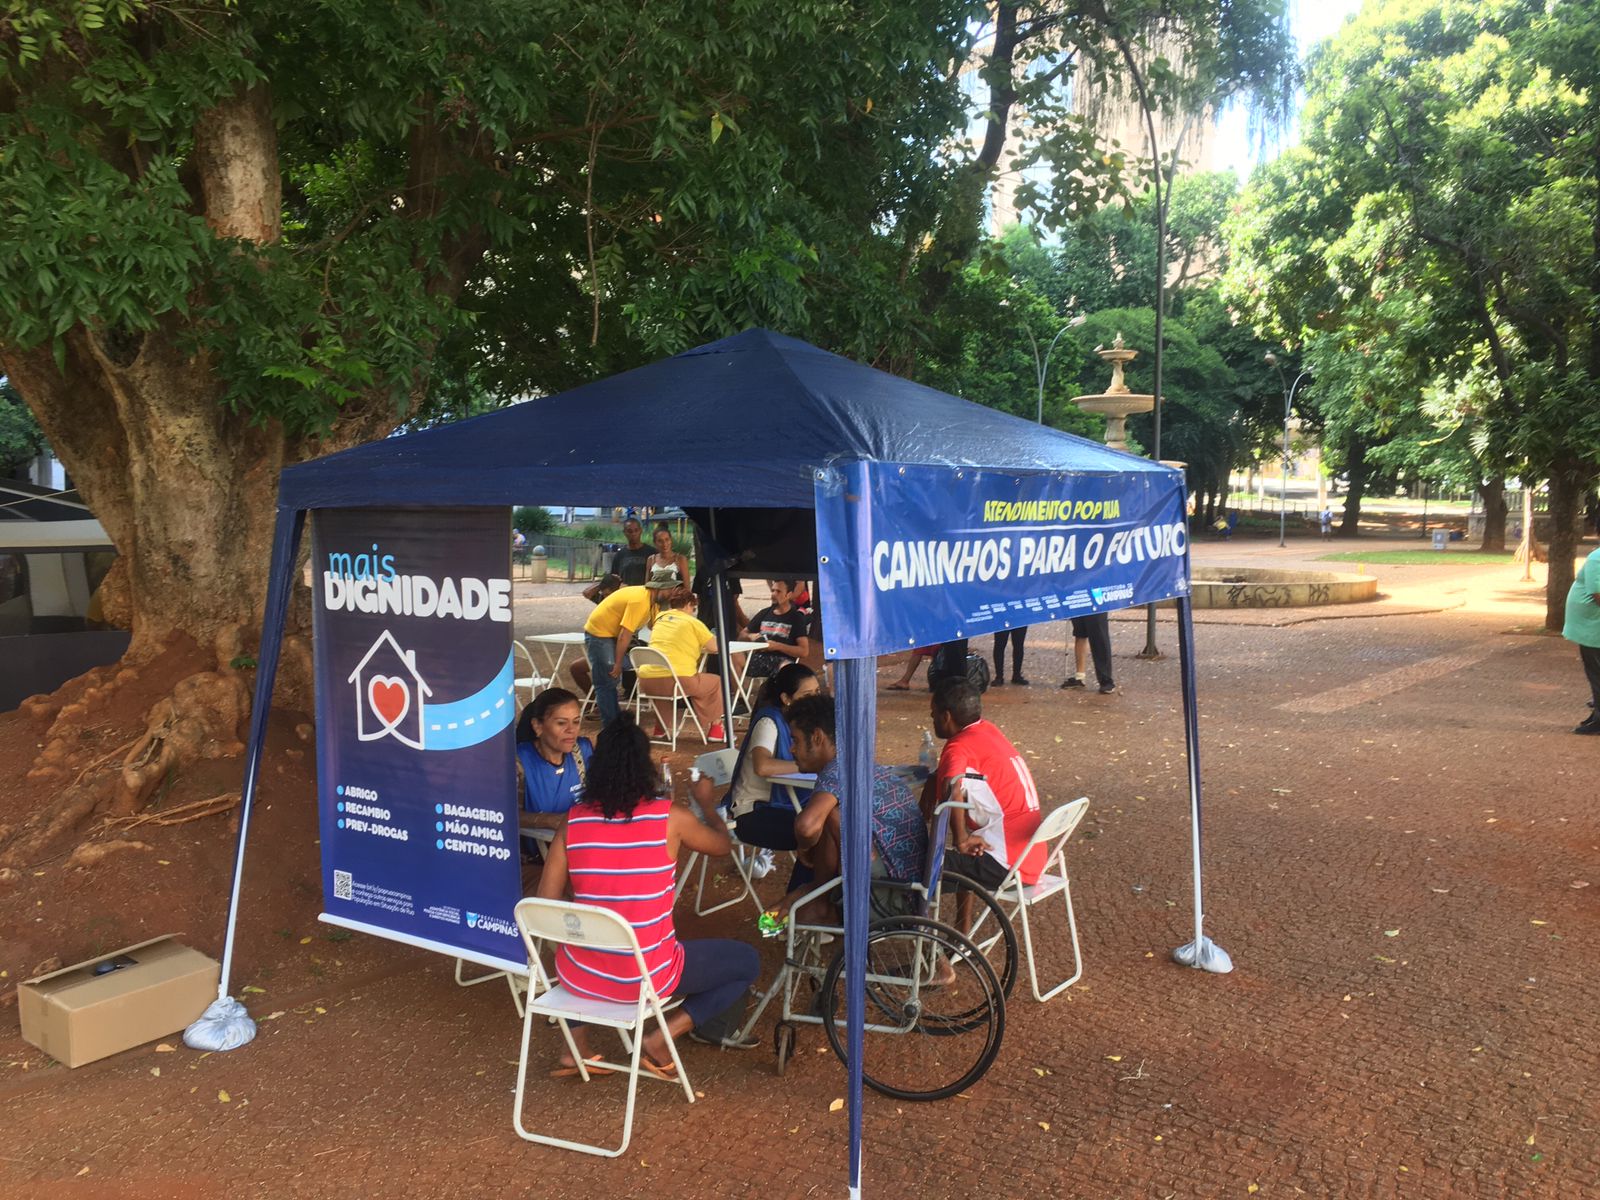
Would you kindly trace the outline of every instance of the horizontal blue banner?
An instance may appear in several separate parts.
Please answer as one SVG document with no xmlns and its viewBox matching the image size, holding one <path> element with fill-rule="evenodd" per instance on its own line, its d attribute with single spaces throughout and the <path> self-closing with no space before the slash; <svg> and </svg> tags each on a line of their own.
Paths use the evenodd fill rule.
<svg viewBox="0 0 1600 1200">
<path fill-rule="evenodd" d="M 822 625 L 826 658 L 864 657 L 1186 595 L 1189 588 L 1188 534 L 1182 474 L 1175 470 L 1102 475 L 1009 472 L 857 461 L 817 472 L 815 486 Z"/>
</svg>

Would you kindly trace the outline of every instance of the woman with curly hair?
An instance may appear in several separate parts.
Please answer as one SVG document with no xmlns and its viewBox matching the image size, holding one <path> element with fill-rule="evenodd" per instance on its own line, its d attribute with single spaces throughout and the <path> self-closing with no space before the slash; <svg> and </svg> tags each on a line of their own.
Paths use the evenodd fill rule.
<svg viewBox="0 0 1600 1200">
<path fill-rule="evenodd" d="M 679 847 L 714 856 L 730 853 L 727 827 L 713 810 L 703 824 L 690 808 L 660 794 L 660 776 L 652 760 L 647 736 L 625 713 L 601 730 L 589 766 L 584 798 L 569 810 L 567 822 L 549 847 L 537 895 L 560 900 L 570 886 L 573 900 L 610 909 L 633 926 L 651 981 L 659 995 L 681 997 L 684 1005 L 667 1016 L 667 1025 L 674 1038 L 691 1029 L 696 1040 L 738 1048 L 747 1047 L 724 1036 L 724 1013 L 742 1011 L 744 996 L 759 971 L 758 955 L 751 945 L 730 939 L 678 940 L 672 916 Z M 556 953 L 556 970 L 562 984 L 577 994 L 617 1003 L 634 1003 L 642 984 L 630 952 L 562 945 Z M 677 1072 L 659 1029 L 644 1037 L 641 1061 L 652 1074 L 669 1079 Z M 591 1058 L 582 1029 L 574 1025 L 574 1038 L 586 1060 Z M 576 1075 L 577 1067 L 564 1056 L 554 1075 Z"/>
</svg>

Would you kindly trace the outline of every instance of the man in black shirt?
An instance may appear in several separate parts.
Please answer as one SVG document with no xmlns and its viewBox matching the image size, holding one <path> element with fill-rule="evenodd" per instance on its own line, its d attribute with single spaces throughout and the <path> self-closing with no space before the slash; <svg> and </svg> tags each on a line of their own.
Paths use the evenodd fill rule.
<svg viewBox="0 0 1600 1200">
<path fill-rule="evenodd" d="M 655 553 L 653 547 L 642 544 L 642 525 L 636 517 L 630 517 L 623 522 L 623 530 L 627 545 L 614 553 L 609 573 L 619 576 L 623 586 L 643 586 L 646 581 L 649 560 Z"/>
<path fill-rule="evenodd" d="M 792 602 L 793 580 L 768 580 L 772 604 L 758 612 L 749 622 L 746 632 L 767 644 L 770 648 L 753 654 L 746 677 L 763 678 L 771 675 L 788 662 L 805 659 L 810 649 L 810 617 Z"/>
</svg>

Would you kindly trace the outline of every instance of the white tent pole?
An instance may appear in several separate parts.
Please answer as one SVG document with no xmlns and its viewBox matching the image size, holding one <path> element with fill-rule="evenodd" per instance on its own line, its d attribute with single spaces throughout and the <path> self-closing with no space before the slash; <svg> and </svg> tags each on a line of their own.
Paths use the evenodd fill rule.
<svg viewBox="0 0 1600 1200">
<path fill-rule="evenodd" d="M 872 826 L 871 804 L 851 803 L 842 807 L 842 887 L 845 923 L 844 949 L 846 994 L 847 1092 L 849 1123 L 849 1184 L 851 1200 L 860 1200 L 863 1159 L 863 1071 L 866 973 Z M 838 692 L 836 735 L 842 767 L 841 781 L 852 796 L 871 797 L 876 737 L 876 659 L 870 658 L 834 660 Z"/>
<path fill-rule="evenodd" d="M 252 1042 L 258 1029 L 242 1003 L 229 996 L 234 944 L 250 818 L 258 782 L 272 694 L 293 578 L 293 569 L 306 511 L 279 506 L 277 510 L 272 556 L 257 664 L 256 686 L 246 755 L 234 868 L 224 940 L 217 998 L 184 1030 L 183 1039 L 188 1047 L 208 1052 L 227 1052 Z"/>
<path fill-rule="evenodd" d="M 218 999 L 228 997 L 247 838 L 260 769 L 282 639 L 293 582 L 294 567 L 305 519 L 305 511 L 278 509 L 261 641 L 258 649 L 256 686 L 242 790 L 239 827 L 232 884 L 221 965 Z"/>
</svg>

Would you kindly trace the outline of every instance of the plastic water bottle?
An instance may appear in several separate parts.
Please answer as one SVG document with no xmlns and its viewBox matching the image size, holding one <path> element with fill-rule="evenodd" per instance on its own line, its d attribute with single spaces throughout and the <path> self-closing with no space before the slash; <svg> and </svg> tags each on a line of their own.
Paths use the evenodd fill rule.
<svg viewBox="0 0 1600 1200">
<path fill-rule="evenodd" d="M 919 760 L 922 767 L 931 775 L 937 767 L 939 756 L 931 730 L 924 730 Z"/>
<path fill-rule="evenodd" d="M 662 795 L 670 799 L 674 797 L 674 791 L 670 765 L 667 761 L 663 761 L 661 773 L 662 775 Z"/>
</svg>

